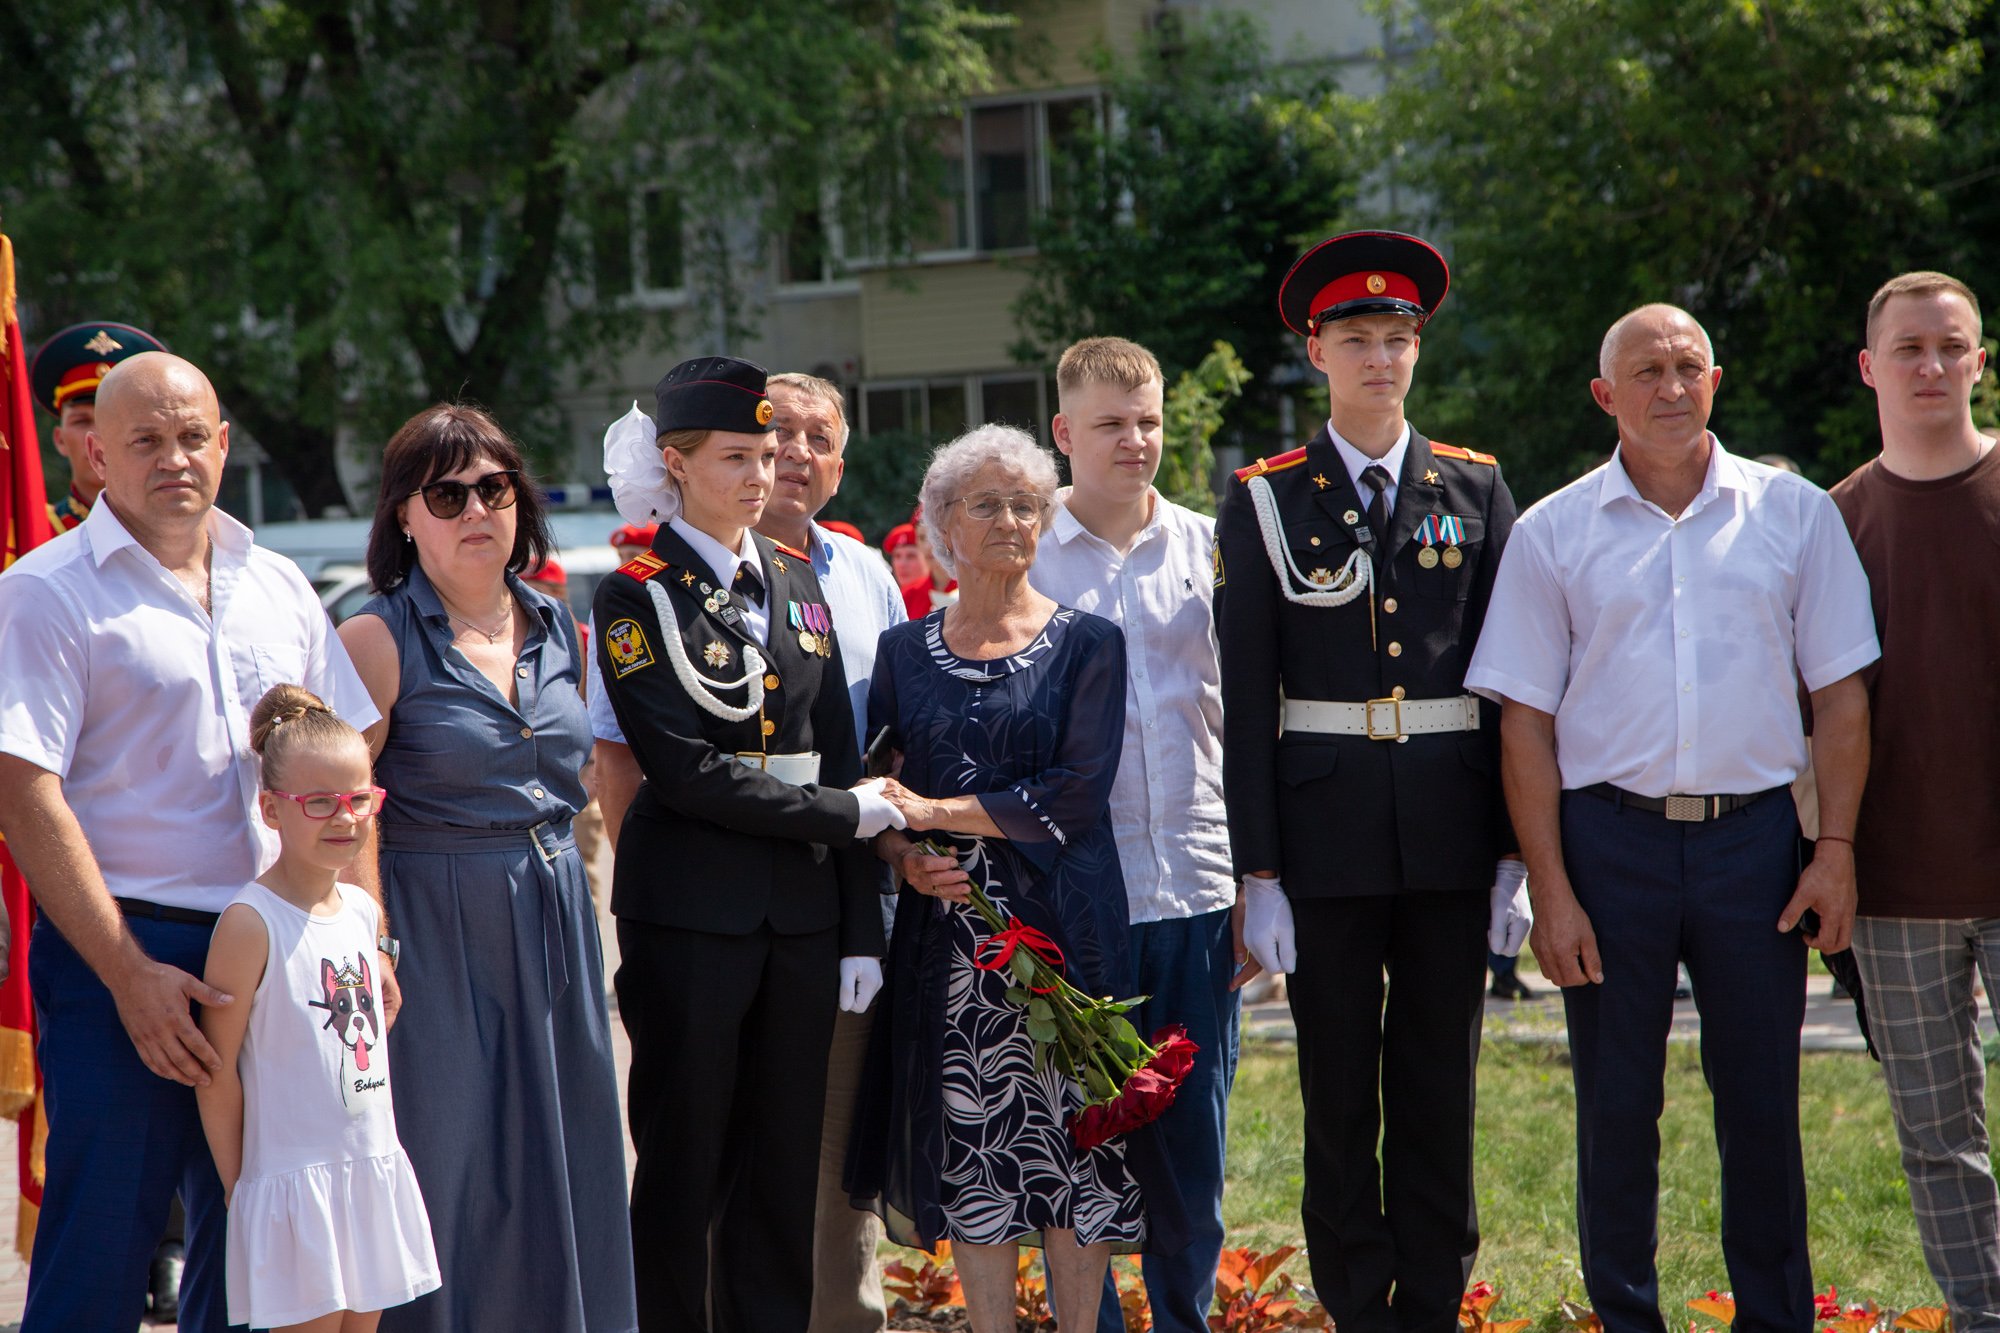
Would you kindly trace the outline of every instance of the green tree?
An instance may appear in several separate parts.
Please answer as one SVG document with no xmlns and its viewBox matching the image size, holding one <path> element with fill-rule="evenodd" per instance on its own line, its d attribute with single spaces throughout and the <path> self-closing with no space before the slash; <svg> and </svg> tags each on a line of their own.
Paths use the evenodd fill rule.
<svg viewBox="0 0 2000 1333">
<path fill-rule="evenodd" d="M 1346 163 L 1363 114 L 1359 104 L 1332 91 L 1330 70 L 1281 68 L 1268 61 L 1261 29 L 1242 15 L 1201 18 L 1168 13 L 1148 33 L 1129 63 L 1097 55 L 1113 109 L 1106 128 L 1077 136 L 1055 160 L 1056 198 L 1034 231 L 1038 253 L 1014 312 L 1022 334 L 1014 354 L 1025 363 L 1050 364 L 1070 340 L 1094 334 L 1117 334 L 1141 341 L 1161 359 L 1169 380 L 1202 364 L 1217 338 L 1229 340 L 1249 372 L 1245 416 L 1268 426 L 1274 394 L 1271 372 L 1297 354 L 1297 342 L 1277 317 L 1276 296 L 1282 277 L 1305 245 L 1327 234 L 1354 194 Z"/>
<path fill-rule="evenodd" d="M 1207 515 L 1215 512 L 1216 500 L 1210 480 L 1215 466 L 1211 443 L 1221 426 L 1229 403 L 1240 396 L 1251 375 L 1229 343 L 1218 340 L 1196 368 L 1182 373 L 1166 391 L 1164 403 L 1164 450 L 1155 486 L 1168 500 Z"/>
<path fill-rule="evenodd" d="M 58 0 L 8 0 L 0 9 L 0 125 L 6 126 L 0 196 L 40 332 L 73 318 L 124 318 L 151 328 L 210 372 L 232 414 L 265 446 L 311 512 L 343 500 L 333 464 L 336 440 L 379 441 L 416 406 L 447 396 L 484 401 L 532 448 L 546 446 L 558 379 L 608 348 L 663 335 L 667 314 L 593 296 L 593 280 L 615 283 L 637 262 L 682 263 L 699 308 L 733 330 L 755 317 L 737 298 L 745 237 L 783 231 L 805 192 L 775 183 L 872 177 L 888 246 L 901 244 L 899 190 L 921 189 L 922 172 L 883 167 L 921 159 L 924 116 L 990 78 L 986 41 L 1001 23 L 973 0 L 764 0 L 760 3 L 522 0 L 468 6 L 445 0 L 109 0 L 82 10 Z M 666 190 L 665 215 L 687 221 L 632 244 L 635 192 L 650 184 Z"/>
<path fill-rule="evenodd" d="M 1719 436 L 1743 453 L 1788 453 L 1820 481 L 1832 481 L 1873 452 L 1873 402 L 1854 369 L 1867 299 L 1883 279 L 1907 267 L 1950 267 L 1995 243 L 1954 226 L 1954 156 L 1939 124 L 1963 111 L 1981 55 L 1972 33 L 1987 0 L 1743 0 L 1693 6 L 1661 0 L 1412 0 L 1389 7 L 1392 22 L 1419 38 L 1379 117 L 1402 182 L 1428 203 L 1454 262 L 1453 301 L 1426 333 L 1420 412 L 1428 431 L 1499 455 L 1524 498 L 1557 486 L 1612 448 L 1615 430 L 1587 396 L 1603 330 L 1623 311 L 1650 299 L 1681 303 L 1708 327 L 1725 371 L 1715 422 Z"/>
</svg>

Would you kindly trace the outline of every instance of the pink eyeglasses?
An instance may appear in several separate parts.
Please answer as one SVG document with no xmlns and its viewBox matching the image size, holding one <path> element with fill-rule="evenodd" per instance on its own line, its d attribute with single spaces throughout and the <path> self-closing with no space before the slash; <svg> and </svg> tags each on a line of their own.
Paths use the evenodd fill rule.
<svg viewBox="0 0 2000 1333">
<path fill-rule="evenodd" d="M 307 819 L 327 820 L 344 808 L 355 820 L 364 820 L 380 812 L 387 792 L 378 786 L 345 793 L 314 793 L 302 795 L 268 789 L 269 794 L 296 801 Z"/>
</svg>

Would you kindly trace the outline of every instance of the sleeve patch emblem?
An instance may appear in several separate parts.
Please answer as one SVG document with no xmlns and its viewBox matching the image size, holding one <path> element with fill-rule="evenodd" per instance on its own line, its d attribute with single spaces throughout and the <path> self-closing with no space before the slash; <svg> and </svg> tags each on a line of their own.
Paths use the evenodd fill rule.
<svg viewBox="0 0 2000 1333">
<path fill-rule="evenodd" d="M 605 632 L 605 643 L 612 662 L 614 677 L 622 678 L 637 670 L 652 665 L 655 661 L 652 651 L 638 622 L 631 619 L 621 619 L 611 624 Z"/>
</svg>

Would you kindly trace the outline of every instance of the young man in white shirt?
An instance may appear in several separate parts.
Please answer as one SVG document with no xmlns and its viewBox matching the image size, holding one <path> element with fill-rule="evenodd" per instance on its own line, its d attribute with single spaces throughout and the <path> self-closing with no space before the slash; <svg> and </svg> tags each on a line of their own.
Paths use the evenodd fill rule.
<svg viewBox="0 0 2000 1333">
<path fill-rule="evenodd" d="M 1069 460 L 1072 485 L 1061 490 L 1029 579 L 1038 590 L 1062 604 L 1112 620 L 1125 634 L 1128 668 L 1125 740 L 1109 807 L 1129 903 L 1136 991 L 1151 998 L 1130 1016 L 1142 1033 L 1179 1023 L 1200 1048 L 1194 1069 L 1159 1126 L 1187 1208 L 1194 1238 L 1175 1255 L 1144 1254 L 1142 1265 L 1156 1329 L 1180 1333 L 1205 1329 L 1223 1235 L 1221 1207 L 1226 1108 L 1238 1052 L 1238 1002 L 1230 984 L 1239 960 L 1232 923 L 1235 892 L 1221 788 L 1221 693 L 1211 614 L 1213 521 L 1167 500 L 1153 488 L 1163 449 L 1163 376 L 1152 353 L 1122 338 L 1090 338 L 1068 348 L 1057 365 L 1060 412 L 1053 420 L 1053 439 Z M 1125 1326 L 1109 1276 L 1098 1328 L 1113 1333 Z"/>
<path fill-rule="evenodd" d="M 207 1333 L 224 1330 L 222 1189 L 204 1139 L 193 1088 L 207 1083 L 218 1058 L 192 1021 L 191 1004 L 237 1003 L 199 980 L 217 912 L 275 858 L 275 843 L 254 816 L 260 774 L 248 744 L 248 711 L 272 685 L 302 683 L 360 729 L 378 716 L 303 574 L 287 560 L 253 546 L 249 530 L 212 507 L 229 445 L 214 390 L 195 366 L 161 351 L 123 360 L 101 382 L 88 450 L 106 486 L 76 534 L 37 549 L 0 576 L 0 827 L 42 910 L 30 954 L 49 1124 L 45 1193 L 31 1265 L 23 1329 L 46 1333 L 130 1333 L 140 1319 L 153 1249 L 176 1191 L 185 1203 L 189 1228 L 180 1328 Z M 385 1018 L 398 1006 L 392 959 L 378 955 Z"/>
<path fill-rule="evenodd" d="M 1740 1331 L 1808 1333 L 1815 1321 L 1797 1093 L 1807 947 L 1845 949 L 1856 907 L 1852 841 L 1868 756 L 1868 700 L 1859 672 L 1879 657 L 1865 574 L 1830 497 L 1801 477 L 1729 454 L 1706 428 L 1720 375 L 1707 334 L 1684 310 L 1653 304 L 1624 315 L 1605 335 L 1592 397 L 1618 424 L 1613 460 L 1533 506 L 1515 525 L 1466 685 L 1502 703 L 1503 770 L 1509 809 L 1529 870 L 1535 957 L 1564 994 L 1576 1095 L 1579 1235 L 1585 1284 L 1608 1333 L 1661 1333 L 1656 1250 L 1659 1123 L 1677 965 L 1686 962 L 1701 1015 L 1703 1068 L 1713 1094 L 1722 1179 L 1722 1235 Z M 1809 761 L 1796 691 L 1801 678 L 1811 695 L 1821 825 L 1819 851 L 1801 874 L 1792 784 Z"/>
</svg>

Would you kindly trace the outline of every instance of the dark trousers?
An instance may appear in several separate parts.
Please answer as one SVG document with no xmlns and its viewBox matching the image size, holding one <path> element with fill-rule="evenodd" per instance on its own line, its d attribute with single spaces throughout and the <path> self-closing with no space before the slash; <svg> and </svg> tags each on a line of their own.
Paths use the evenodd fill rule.
<svg viewBox="0 0 2000 1333">
<path fill-rule="evenodd" d="M 835 929 L 799 936 L 779 936 L 766 927 L 738 937 L 618 920 L 621 960 L 614 984 L 633 1051 L 627 1105 L 638 1158 L 630 1204 L 640 1327 L 646 1333 L 803 1333 L 808 1325 L 812 1301 L 813 1227 L 826 1067 L 837 1007 L 838 943 Z"/>
<path fill-rule="evenodd" d="M 1292 900 L 1299 964 L 1287 984 L 1297 1031 L 1305 1126 L 1303 1222 L 1314 1287 L 1343 1333 L 1452 1333 L 1479 1243 L 1472 1183 L 1474 1084 L 1484 992 L 1488 894 L 1481 891 Z"/>
<path fill-rule="evenodd" d="M 1157 1123 L 1165 1154 L 1172 1163 L 1188 1215 L 1191 1240 L 1172 1255 L 1143 1254 L 1140 1262 L 1157 1333 L 1205 1333 L 1224 1233 L 1222 1210 L 1226 1114 L 1239 1048 L 1239 1001 L 1228 985 L 1235 972 L 1230 908 L 1193 916 L 1132 925 L 1130 935 L 1137 991 L 1149 999 L 1129 1016 L 1144 1037 L 1165 1024 L 1182 1024 L 1200 1051 L 1170 1110 Z M 1106 1276 L 1106 1296 L 1099 1308 L 1098 1333 L 1121 1333 L 1126 1328 L 1110 1273 Z"/>
<path fill-rule="evenodd" d="M 201 1125 L 194 1090 L 154 1074 L 139 1059 L 108 990 L 45 917 L 34 928 L 29 963 L 40 1033 L 38 1048 L 49 1120 L 44 1197 L 31 1262 L 23 1329 L 29 1333 L 133 1333 L 145 1308 L 150 1265 L 177 1191 L 185 1202 L 188 1230 L 179 1327 L 192 1333 L 220 1333 L 227 1325 L 223 1272 L 226 1219 L 221 1187 Z M 147 955 L 200 977 L 204 973 L 211 927 L 133 918 L 127 922 Z"/>
<path fill-rule="evenodd" d="M 1797 933 L 1779 934 L 1775 922 L 1797 884 L 1797 827 L 1794 804 L 1781 792 L 1713 821 L 1684 824 L 1572 790 L 1561 797 L 1562 846 L 1569 878 L 1595 932 L 1605 981 L 1564 989 L 1577 1107 L 1579 1236 L 1586 1287 L 1608 1333 L 1664 1333 L 1656 1272 L 1659 1120 L 1677 964 L 1686 962 L 1700 1015 L 1702 1068 L 1712 1094 L 1721 1172 L 1722 1246 L 1737 1305 L 1734 1333 L 1808 1333 L 1814 1320 L 1798 1110 L 1799 1039 L 1804 1012 L 1805 946 Z"/>
</svg>

